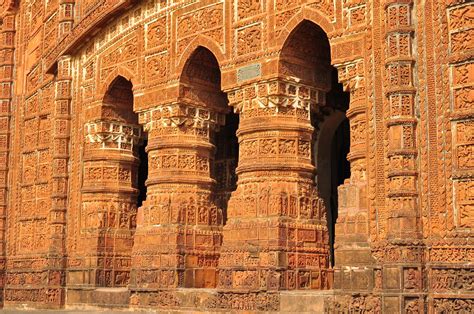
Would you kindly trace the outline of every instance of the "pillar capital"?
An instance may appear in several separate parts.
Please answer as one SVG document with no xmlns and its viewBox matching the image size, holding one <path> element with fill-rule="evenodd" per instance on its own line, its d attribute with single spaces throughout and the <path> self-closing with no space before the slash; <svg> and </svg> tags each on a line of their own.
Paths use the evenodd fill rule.
<svg viewBox="0 0 474 314">
<path fill-rule="evenodd" d="M 317 106 L 325 106 L 325 91 L 314 87 L 297 82 L 278 78 L 265 80 L 242 86 L 236 89 L 230 90 L 227 92 L 229 103 L 235 111 L 241 114 L 241 117 L 247 117 L 273 115 L 291 115 L 290 110 L 294 110 L 294 113 L 309 118 L 309 114 L 310 110 L 317 110 Z"/>
<path fill-rule="evenodd" d="M 112 148 L 128 150 L 132 150 L 134 146 L 138 145 L 143 136 L 141 127 L 135 124 L 131 124 L 117 121 L 98 120 L 96 121 L 87 122 L 84 126 L 85 134 L 85 141 L 94 147 L 100 149 Z"/>
<path fill-rule="evenodd" d="M 149 132 L 154 130 L 175 127 L 182 128 L 217 129 L 225 123 L 225 114 L 208 108 L 199 107 L 185 102 L 176 102 L 167 104 L 160 105 L 139 114 L 140 123 L 144 125 L 144 130 Z"/>
</svg>

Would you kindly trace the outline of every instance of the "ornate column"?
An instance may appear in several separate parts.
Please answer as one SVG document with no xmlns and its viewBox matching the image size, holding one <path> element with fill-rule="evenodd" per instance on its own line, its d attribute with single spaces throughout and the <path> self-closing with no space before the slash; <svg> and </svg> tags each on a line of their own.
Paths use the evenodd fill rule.
<svg viewBox="0 0 474 314">
<path fill-rule="evenodd" d="M 7 236 L 6 229 L 8 198 L 8 173 L 10 149 L 10 124 L 14 74 L 14 54 L 15 48 L 14 44 L 15 32 L 15 16 L 11 11 L 12 7 L 7 5 L 7 12 L 1 12 L 3 22 L 0 28 L 0 71 L 1 75 L 0 84 L 0 293 L 3 294 L 5 281 L 6 251 Z M 0 302 L 3 306 L 3 297 Z"/>
<path fill-rule="evenodd" d="M 137 170 L 138 166 L 137 147 L 142 136 L 140 127 L 136 124 L 99 118 L 85 124 L 85 140 L 82 197 L 81 231 L 83 239 L 83 255 L 87 268 L 82 276 L 70 277 L 69 285 L 80 284 L 103 287 L 126 286 L 129 280 L 130 263 L 136 217 L 137 191 Z M 77 273 L 74 268 L 68 270 Z"/>
<path fill-rule="evenodd" d="M 448 1 L 444 2 L 433 2 L 416 8 L 417 27 L 416 31 L 424 34 L 417 37 L 417 51 L 423 50 L 425 58 L 418 60 L 418 77 L 422 83 L 426 84 L 426 88 L 419 88 L 420 126 L 420 133 L 426 136 L 422 139 L 425 145 L 420 145 L 420 167 L 421 195 L 420 200 L 426 249 L 427 295 L 428 311 L 435 313 L 440 312 L 453 313 L 472 312 L 474 305 L 474 266 L 472 262 L 474 258 L 474 242 L 471 236 L 474 232 L 474 60 L 472 40 L 474 31 L 474 3 L 470 1 Z"/>
<path fill-rule="evenodd" d="M 397 309 L 400 301 L 402 305 L 399 310 L 411 311 L 422 310 L 424 300 L 421 294 L 423 290 L 424 250 L 421 228 L 418 186 L 418 148 L 416 107 L 416 93 L 414 71 L 416 64 L 413 55 L 413 48 L 414 24 L 412 14 L 413 1 L 391 1 L 386 2 L 386 13 L 388 18 L 386 43 L 387 45 L 386 66 L 388 85 L 385 90 L 389 108 L 388 131 L 388 156 L 390 167 L 388 174 L 388 205 L 392 210 L 387 222 L 387 233 L 388 247 L 378 251 L 382 254 L 378 258 L 383 260 L 384 290 L 398 290 L 405 293 L 401 300 L 397 297 L 384 297 L 384 309 Z"/>
<path fill-rule="evenodd" d="M 389 114 L 387 123 L 389 144 L 388 151 L 388 157 L 391 169 L 388 174 L 389 194 L 389 208 L 395 209 L 388 218 L 387 238 L 392 239 L 413 239 L 420 238 L 417 182 L 418 172 L 417 173 L 416 128 L 417 122 L 414 105 L 416 92 L 413 76 L 415 61 L 412 55 L 413 28 L 411 19 L 411 1 L 389 1 L 387 8 L 387 15 L 389 19 L 387 27 L 387 50 L 386 66 L 388 82 L 386 92 Z"/>
<path fill-rule="evenodd" d="M 75 0 L 60 0 L 59 5 L 59 38 L 63 38 L 66 35 L 72 30 L 74 22 L 74 12 Z"/>
<path fill-rule="evenodd" d="M 416 104 L 416 92 L 414 72 L 416 66 L 413 51 L 414 24 L 412 16 L 413 1 L 406 1 L 386 0 L 385 5 L 386 14 L 385 61 L 385 115 L 387 130 L 386 158 L 388 165 L 386 174 L 387 190 L 387 217 L 385 238 L 374 247 L 374 254 L 378 261 L 383 267 L 382 277 L 384 300 L 383 309 L 389 312 L 408 311 L 423 311 L 423 301 L 422 295 L 423 287 L 423 279 L 424 247 L 422 239 L 420 216 L 418 185 L 418 156 Z M 396 291 L 402 295 L 398 296 L 389 295 Z"/>
<path fill-rule="evenodd" d="M 211 140 L 216 129 L 224 123 L 224 115 L 213 110 L 196 106 L 184 101 L 157 106 L 140 114 L 140 120 L 148 134 L 148 143 L 147 148 L 149 164 L 149 172 L 147 182 L 147 199 L 139 210 L 133 257 L 133 273 L 131 290 L 139 290 L 132 297 L 131 305 L 145 305 L 151 302 L 143 291 L 164 290 L 180 287 L 190 287 L 203 288 L 215 287 L 216 270 L 221 240 L 222 210 L 216 206 L 212 195 L 215 181 L 211 176 L 215 150 Z"/>
<path fill-rule="evenodd" d="M 238 133 L 239 143 L 238 188 L 232 194 L 228 207 L 228 219 L 223 232 L 224 237 L 219 264 L 219 277 L 218 288 L 224 292 L 244 292 L 255 295 L 250 297 L 259 299 L 258 303 L 268 303 L 261 308 L 272 308 L 272 294 L 260 300 L 256 292 L 275 292 L 279 290 L 308 289 L 329 289 L 332 281 L 332 273 L 328 265 L 328 235 L 325 206 L 319 196 L 313 179 L 315 170 L 311 160 L 311 145 L 313 130 L 310 119 L 311 110 L 316 110 L 318 105 L 324 105 L 325 94 L 315 88 L 294 82 L 277 79 L 273 79 L 240 87 L 228 92 L 229 102 L 240 115 L 240 123 Z M 232 298 L 224 297 L 221 302 L 231 302 Z"/>
</svg>

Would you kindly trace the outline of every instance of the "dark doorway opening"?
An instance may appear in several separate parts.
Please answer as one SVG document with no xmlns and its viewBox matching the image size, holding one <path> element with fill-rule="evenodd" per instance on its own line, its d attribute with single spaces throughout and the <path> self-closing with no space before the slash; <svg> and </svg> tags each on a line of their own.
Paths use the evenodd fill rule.
<svg viewBox="0 0 474 314">
<path fill-rule="evenodd" d="M 344 119 L 336 130 L 331 143 L 331 187 L 330 202 L 328 210 L 328 224 L 330 247 L 330 253 L 332 266 L 334 266 L 334 254 L 335 232 L 335 226 L 338 216 L 338 186 L 344 183 L 345 180 L 350 177 L 350 164 L 346 157 L 349 152 L 350 146 L 350 131 L 348 118 Z"/>
<path fill-rule="evenodd" d="M 345 180 L 350 177 L 350 164 L 347 159 L 347 155 L 350 150 L 350 127 L 348 119 L 344 116 L 349 106 L 349 93 L 343 91 L 343 86 L 338 81 L 338 76 L 336 68 L 332 67 L 331 78 L 331 89 L 326 96 L 326 104 L 330 106 L 333 110 L 338 112 L 343 118 L 338 120 L 339 125 L 335 125 L 329 128 L 332 135 L 329 158 L 330 168 L 330 179 L 324 183 L 330 184 L 330 194 L 326 196 L 327 213 L 331 263 L 334 267 L 334 247 L 336 235 L 335 234 L 335 226 L 338 216 L 338 186 L 344 183 Z M 326 134 L 322 133 L 321 136 L 331 136 L 331 134 Z M 321 145 L 319 149 L 324 149 Z"/>
<path fill-rule="evenodd" d="M 232 191 L 236 190 L 237 184 L 236 168 L 238 163 L 238 139 L 236 134 L 239 123 L 239 115 L 231 112 L 225 116 L 226 123 L 217 133 L 215 139 L 216 150 L 215 161 L 214 177 L 216 181 L 216 203 L 218 207 L 222 208 L 223 212 L 223 220 L 225 225 L 227 214 L 227 205 Z"/>
<path fill-rule="evenodd" d="M 146 200 L 147 189 L 146 182 L 148 175 L 148 155 L 146 151 L 147 141 L 145 138 L 141 143 L 138 148 L 138 155 L 139 161 L 137 179 L 138 180 L 137 185 L 138 192 L 137 201 L 137 208 L 142 206 L 144 200 Z"/>
</svg>

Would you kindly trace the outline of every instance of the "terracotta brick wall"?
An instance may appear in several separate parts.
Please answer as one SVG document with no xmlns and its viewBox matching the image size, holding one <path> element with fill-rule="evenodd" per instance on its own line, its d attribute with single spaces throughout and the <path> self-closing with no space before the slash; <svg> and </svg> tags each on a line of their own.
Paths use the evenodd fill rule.
<svg viewBox="0 0 474 314">
<path fill-rule="evenodd" d="M 463 310 L 473 311 L 472 236 L 474 225 L 474 179 L 473 4 L 464 0 L 429 1 L 411 0 L 238 0 L 234 1 L 108 0 L 35 1 L 4 1 L 0 6 L 0 276 L 5 306 L 62 307 L 68 303 L 93 303 L 88 293 L 100 287 L 128 287 L 125 305 L 173 308 L 185 305 L 178 288 L 210 288 L 213 292 L 201 308 L 279 310 L 282 292 L 331 290 L 325 305 L 329 311 L 428 312 Z M 326 129 L 336 128 L 336 114 L 349 120 L 351 174 L 338 189 L 339 205 L 335 233 L 335 267 L 329 266 L 328 206 L 320 195 L 318 155 Z M 235 191 L 223 198 L 219 191 L 221 172 L 218 136 L 231 110 L 239 116 Z M 139 148 L 146 139 L 148 159 L 147 198 L 137 209 Z M 338 79 L 350 98 L 348 108 L 326 102 L 332 66 L 337 69 Z"/>
</svg>

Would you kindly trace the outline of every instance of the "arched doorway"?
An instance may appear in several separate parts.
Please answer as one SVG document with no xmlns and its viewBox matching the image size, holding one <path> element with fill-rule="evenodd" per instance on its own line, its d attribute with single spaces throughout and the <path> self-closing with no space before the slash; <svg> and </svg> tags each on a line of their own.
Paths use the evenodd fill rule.
<svg viewBox="0 0 474 314">
<path fill-rule="evenodd" d="M 200 104 L 199 101 L 194 100 L 195 104 L 199 106 L 204 106 L 214 111 L 217 115 L 217 122 L 215 126 L 209 130 L 210 139 L 215 148 L 214 152 L 211 156 L 210 164 L 212 177 L 215 181 L 212 198 L 218 208 L 222 209 L 224 221 L 225 221 L 227 205 L 231 193 L 236 187 L 237 178 L 235 172 L 238 160 L 238 142 L 236 134 L 240 117 L 232 111 L 227 105 L 227 99 L 225 94 L 221 90 L 221 75 L 219 65 L 215 57 L 211 51 L 201 46 L 193 52 L 185 66 L 181 80 L 183 87 L 189 89 L 193 95 L 201 95 L 201 99 L 209 98 L 205 104 Z"/>
<path fill-rule="evenodd" d="M 334 266 L 335 225 L 338 215 L 338 186 L 344 183 L 344 180 L 350 177 L 350 164 L 347 158 L 350 146 L 350 129 L 346 113 L 349 106 L 349 93 L 344 92 L 342 85 L 338 81 L 338 74 L 336 68 L 331 65 L 331 57 L 329 41 L 324 31 L 317 25 L 309 21 L 305 20 L 294 29 L 288 38 L 282 51 L 281 72 L 286 76 L 297 78 L 301 82 L 317 87 L 322 92 L 318 97 L 324 97 L 324 101 L 318 101 L 318 106 L 311 108 L 311 123 L 314 128 L 312 147 L 312 161 L 316 169 L 315 176 L 315 183 L 318 189 L 318 194 L 324 201 L 326 212 L 330 265 Z"/>
<path fill-rule="evenodd" d="M 147 157 L 140 153 L 144 144 L 144 135 L 137 116 L 133 111 L 133 99 L 132 82 L 119 75 L 111 83 L 105 94 L 102 102 L 98 106 L 95 117 L 85 124 L 86 138 L 84 152 L 84 171 L 82 193 L 82 207 L 83 215 L 82 231 L 86 239 L 84 250 L 90 266 L 85 283 L 95 287 L 119 287 L 128 285 L 131 261 L 131 252 L 133 244 L 133 236 L 136 224 L 136 215 L 139 196 L 143 199 L 146 192 L 144 188 L 146 177 L 144 166 Z"/>
<path fill-rule="evenodd" d="M 147 184 L 147 198 L 139 212 L 139 224 L 135 235 L 133 274 L 130 288 L 134 296 L 140 299 L 143 294 L 141 289 L 186 288 L 213 288 L 216 284 L 216 269 L 219 258 L 222 233 L 223 209 L 217 201 L 217 195 L 221 195 L 227 191 L 228 184 L 216 164 L 224 164 L 236 152 L 227 142 L 226 136 L 232 129 L 235 122 L 230 118 L 226 120 L 226 116 L 229 112 L 226 95 L 221 91 L 221 76 L 219 64 L 213 53 L 202 46 L 196 48 L 184 65 L 178 84 L 178 94 L 165 103 L 152 107 L 148 113 L 152 120 L 146 125 L 148 133 L 149 174 Z M 146 254 L 147 260 L 141 259 Z"/>
<path fill-rule="evenodd" d="M 238 134 L 240 147 L 237 188 L 230 198 L 219 267 L 219 288 L 243 292 L 312 289 L 329 289 L 332 284 L 332 270 L 329 265 L 329 244 L 327 226 L 326 210 L 315 184 L 315 168 L 312 162 L 311 150 L 314 127 L 311 122 L 313 117 L 318 121 L 324 117 L 327 110 L 325 96 L 331 89 L 331 72 L 329 42 L 323 30 L 311 22 L 302 22 L 289 36 L 282 48 L 275 71 L 260 81 L 250 81 L 229 91 L 229 100 L 239 114 L 239 127 Z"/>
<path fill-rule="evenodd" d="M 236 169 L 238 162 L 238 141 L 236 133 L 238 128 L 239 120 L 239 116 L 233 112 L 230 112 L 225 115 L 225 123 L 216 134 L 215 140 L 216 150 L 214 172 L 214 176 L 216 180 L 216 203 L 223 211 L 223 223 L 225 224 L 227 216 L 227 207 L 231 194 L 236 188 L 237 180 Z"/>
<path fill-rule="evenodd" d="M 320 195 L 324 200 L 327 210 L 327 218 L 329 237 L 331 265 L 334 266 L 335 225 L 338 217 L 338 186 L 344 183 L 344 180 L 350 177 L 350 164 L 347 158 L 350 147 L 350 130 L 349 121 L 345 115 L 349 105 L 349 94 L 343 91 L 342 85 L 338 83 L 337 74 L 337 70 L 332 67 L 331 84 L 331 89 L 326 95 L 326 102 L 327 108 L 325 114 L 319 117 L 315 117 L 312 122 L 316 130 L 314 138 L 313 150 L 314 160 L 317 169 L 316 180 L 319 190 Z"/>
</svg>

